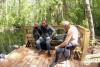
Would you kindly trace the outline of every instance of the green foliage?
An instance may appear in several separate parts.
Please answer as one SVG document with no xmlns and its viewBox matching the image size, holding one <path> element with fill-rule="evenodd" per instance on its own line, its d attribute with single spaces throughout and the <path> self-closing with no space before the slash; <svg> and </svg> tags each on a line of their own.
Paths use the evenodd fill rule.
<svg viewBox="0 0 100 67">
<path fill-rule="evenodd" d="M 100 8 L 99 10 L 100 6 L 99 3 L 100 5 L 100 0 L 93 0 L 93 8 L 92 6 L 93 9 L 92 10 L 94 22 L 96 26 L 96 27 L 100 27 Z"/>
<path fill-rule="evenodd" d="M 85 27 L 88 27 L 88 25 L 87 21 L 85 17 L 85 11 L 84 6 L 85 8 L 83 0 L 6 0 L 2 1 L 4 0 L 0 1 L 0 28 L 4 27 L 5 28 L 12 27 L 14 26 L 18 28 L 23 25 L 31 24 L 31 26 L 34 22 L 38 22 L 40 24 L 43 19 L 46 19 L 47 21 L 47 23 L 55 25 L 56 24 L 60 24 L 63 20 L 67 20 L 72 22 L 73 24 L 77 24 L 81 25 Z M 21 43 L 18 41 L 22 41 L 22 38 L 21 38 L 23 34 L 22 33 L 18 33 L 18 32 L 11 34 L 13 33 L 7 32 L 8 33 L 3 32 L 5 33 L 0 33 L 0 43 L 1 53 L 3 49 L 4 50 L 3 52 L 9 51 L 9 50 L 4 48 L 7 48 L 5 47 L 10 48 L 5 44 L 9 43 L 9 45 L 14 44 Z M 100 20 L 99 22 L 100 16 L 100 11 L 99 7 L 100 9 L 99 3 L 100 5 L 100 0 L 93 0 L 91 4 L 93 16 L 94 24 L 95 24 L 95 28 L 98 28 L 96 29 L 98 30 L 95 32 L 99 31 L 98 29 L 100 29 Z M 13 36 L 13 37 L 10 36 L 14 35 Z M 3 47 L 5 45 L 7 46 Z"/>
<path fill-rule="evenodd" d="M 12 51 L 13 50 L 12 46 L 13 48 L 13 45 L 23 45 L 24 41 L 23 40 L 23 33 L 21 29 L 17 29 L 14 31 L 8 32 L 11 30 L 7 30 L 4 32 L 0 32 L 0 53 L 8 53 Z"/>
<path fill-rule="evenodd" d="M 1 15 L 2 19 L 0 20 L 1 24 L 4 23 L 3 25 L 8 26 L 17 25 L 32 24 L 35 22 L 41 23 L 40 22 L 43 20 L 41 19 L 46 19 L 49 24 L 54 24 L 55 21 L 58 24 L 62 22 L 60 21 L 66 20 L 66 19 L 75 23 L 75 24 L 79 23 L 77 24 L 81 24 L 84 19 L 85 21 L 84 10 L 84 5 L 82 1 L 82 0 L 77 1 L 75 0 L 72 1 L 70 0 L 65 1 L 67 0 L 17 0 L 19 1 L 12 0 L 8 0 L 6 5 L 6 1 L 2 4 L 5 6 L 0 5 L 2 9 L 1 9 L 3 12 L 3 14 L 5 17 L 2 16 L 2 13 Z M 6 13 L 7 11 L 7 15 Z M 67 10 L 64 10 L 65 9 Z"/>
</svg>

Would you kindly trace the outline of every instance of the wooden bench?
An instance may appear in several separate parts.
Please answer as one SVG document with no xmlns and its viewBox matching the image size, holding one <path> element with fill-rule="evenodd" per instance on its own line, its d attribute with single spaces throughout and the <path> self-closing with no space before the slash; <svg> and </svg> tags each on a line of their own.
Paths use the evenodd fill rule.
<svg viewBox="0 0 100 67">
<path fill-rule="evenodd" d="M 34 40 L 32 32 L 33 29 L 31 25 L 26 25 L 28 26 L 23 26 L 22 28 L 24 33 L 24 37 L 23 38 L 27 47 L 31 47 L 34 46 L 35 42 L 35 38 Z M 52 26 L 55 30 L 57 34 L 62 35 L 63 31 L 64 33 L 63 26 L 59 25 L 61 26 Z M 52 40 L 51 43 L 53 45 L 57 45 L 57 41 L 56 40 Z M 59 32 L 60 29 L 61 32 Z"/>
<path fill-rule="evenodd" d="M 79 42 L 80 46 L 76 47 L 74 51 L 73 50 L 74 57 L 76 57 L 81 60 L 84 58 L 87 52 L 87 49 L 89 45 L 90 36 L 90 32 L 89 29 L 83 27 L 79 25 L 75 26 L 78 28 L 79 34 Z M 32 35 L 32 28 L 33 30 L 32 26 L 28 25 L 23 27 L 24 31 L 24 36 L 25 44 L 28 44 L 27 46 L 30 47 L 32 47 L 33 44 L 34 46 L 35 42 L 35 41 Z M 52 26 L 56 31 L 60 29 L 62 32 L 63 34 L 64 30 L 63 32 L 63 26 Z M 51 42 L 55 45 L 59 45 L 56 43 L 56 40 L 52 40 Z M 29 45 L 30 43 L 32 45 Z M 61 33 L 60 32 L 60 34 L 61 34 Z M 28 43 L 29 41 L 29 44 Z"/>
</svg>

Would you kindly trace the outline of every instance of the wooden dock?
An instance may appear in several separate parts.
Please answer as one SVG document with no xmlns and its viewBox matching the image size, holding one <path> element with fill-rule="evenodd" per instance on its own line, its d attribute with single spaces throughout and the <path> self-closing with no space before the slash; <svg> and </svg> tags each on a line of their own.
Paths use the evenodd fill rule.
<svg viewBox="0 0 100 67">
<path fill-rule="evenodd" d="M 24 47 L 20 47 L 20 48 L 13 51 L 9 54 L 7 55 L 5 59 L 0 59 L 0 67 L 49 67 L 50 63 L 51 63 L 54 56 L 55 51 L 53 50 L 51 50 L 52 56 L 50 57 L 49 58 L 46 52 L 46 51 L 39 55 L 37 50 L 35 49 L 31 49 Z M 64 61 L 60 62 L 53 67 L 100 67 L 100 64 L 98 63 L 85 64 L 81 61 L 73 60 L 67 60 L 69 61 Z M 98 60 L 97 58 L 96 60 Z"/>
</svg>

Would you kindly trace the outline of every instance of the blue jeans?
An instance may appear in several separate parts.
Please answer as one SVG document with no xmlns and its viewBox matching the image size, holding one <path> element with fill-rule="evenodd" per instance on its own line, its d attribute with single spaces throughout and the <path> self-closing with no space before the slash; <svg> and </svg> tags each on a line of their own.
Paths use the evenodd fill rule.
<svg viewBox="0 0 100 67">
<path fill-rule="evenodd" d="M 70 57 L 70 50 L 75 48 L 75 46 L 71 44 L 68 45 L 64 48 L 57 48 L 56 51 L 56 56 L 54 61 L 57 62 L 58 62 L 58 60 L 62 53 L 63 53 L 65 59 L 68 59 L 66 58 Z"/>
<path fill-rule="evenodd" d="M 51 41 L 50 37 L 46 37 L 46 39 L 45 39 L 42 37 L 41 37 L 36 41 L 36 45 L 39 50 L 42 50 L 41 45 L 41 43 L 45 41 L 46 42 L 46 46 L 48 50 L 48 53 L 50 53 L 50 47 L 51 49 L 50 42 Z"/>
</svg>

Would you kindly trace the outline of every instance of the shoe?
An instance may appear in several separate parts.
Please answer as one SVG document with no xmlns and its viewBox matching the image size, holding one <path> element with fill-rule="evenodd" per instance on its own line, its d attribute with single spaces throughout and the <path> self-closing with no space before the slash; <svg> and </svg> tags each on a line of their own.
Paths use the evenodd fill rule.
<svg viewBox="0 0 100 67">
<path fill-rule="evenodd" d="M 48 56 L 51 57 L 51 55 L 52 54 L 48 53 Z"/>
<path fill-rule="evenodd" d="M 68 58 L 69 57 L 65 57 L 65 62 Z"/>
<path fill-rule="evenodd" d="M 39 50 L 38 53 L 38 55 L 42 54 L 42 50 Z"/>
<path fill-rule="evenodd" d="M 48 66 L 50 67 L 54 67 L 57 63 L 58 62 L 53 62 Z"/>
</svg>

